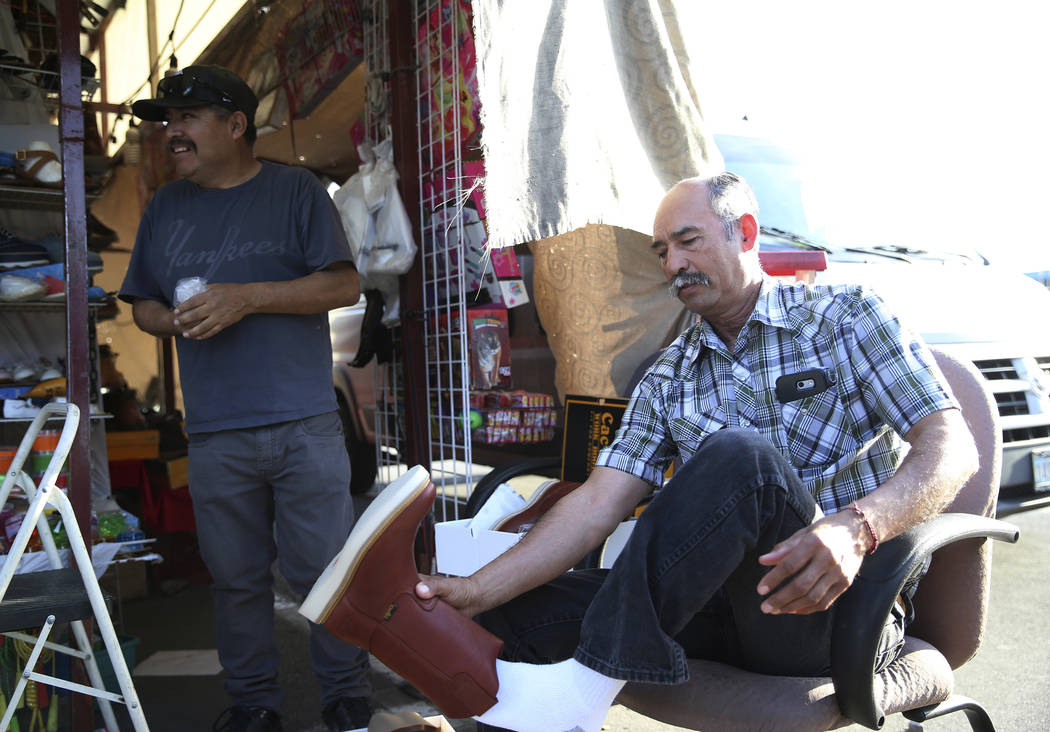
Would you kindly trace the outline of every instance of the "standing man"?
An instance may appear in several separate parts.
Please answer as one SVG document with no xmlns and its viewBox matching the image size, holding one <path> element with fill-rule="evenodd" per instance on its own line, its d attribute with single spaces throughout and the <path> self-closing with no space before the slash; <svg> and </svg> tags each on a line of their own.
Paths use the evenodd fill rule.
<svg viewBox="0 0 1050 732">
<path fill-rule="evenodd" d="M 135 101 L 132 112 L 141 119 L 163 122 L 179 180 L 160 188 L 144 212 L 120 298 L 133 304 L 134 322 L 150 335 L 175 337 L 189 440 L 189 480 L 202 556 L 212 576 L 219 656 L 228 674 L 226 689 L 236 703 L 215 722 L 222 732 L 279 732 L 282 694 L 278 681 L 279 658 L 273 637 L 273 560 L 297 593 L 305 594 L 348 535 L 354 517 L 349 491 L 350 467 L 331 379 L 332 364 L 327 311 L 357 302 L 360 288 L 340 219 L 326 191 L 307 170 L 258 161 L 254 156 L 256 95 L 236 74 L 218 66 L 192 66 L 159 82 L 157 98 Z M 367 653 L 310 624 L 310 659 L 322 689 L 322 717 L 332 732 L 367 726 L 371 714 Z"/>
<path fill-rule="evenodd" d="M 409 589 L 396 584 L 398 609 L 390 619 L 365 612 L 389 556 L 387 537 L 403 535 L 417 517 L 382 495 L 373 505 L 388 511 L 368 518 L 382 535 L 372 543 L 354 533 L 346 545 L 345 576 L 318 583 L 304 605 L 310 616 L 356 641 L 374 643 L 381 661 L 432 657 L 423 639 L 450 638 L 459 645 L 439 673 L 422 674 L 424 694 L 462 697 L 469 712 L 486 725 L 525 731 L 596 731 L 626 681 L 676 685 L 688 679 L 687 657 L 711 659 L 765 674 L 823 676 L 830 667 L 830 637 L 835 601 L 853 582 L 866 552 L 941 511 L 977 467 L 977 455 L 971 435 L 929 349 L 897 320 L 878 296 L 861 287 L 788 284 L 763 276 L 758 256 L 758 207 L 750 188 L 737 175 L 681 181 L 668 192 L 655 215 L 652 251 L 675 295 L 700 318 L 660 355 L 635 390 L 613 444 L 603 451 L 587 481 L 552 507 L 519 543 L 468 578 L 426 577 Z M 566 573 L 659 486 L 612 568 Z M 457 627 L 434 611 L 436 597 L 479 621 L 504 643 L 489 644 L 489 656 L 469 668 L 477 693 L 454 662 L 486 640 L 478 626 Z M 895 659 L 904 638 L 903 618 L 893 614 L 887 622 L 880 668 Z M 685 465 L 664 485 L 663 472 L 676 457 Z"/>
</svg>

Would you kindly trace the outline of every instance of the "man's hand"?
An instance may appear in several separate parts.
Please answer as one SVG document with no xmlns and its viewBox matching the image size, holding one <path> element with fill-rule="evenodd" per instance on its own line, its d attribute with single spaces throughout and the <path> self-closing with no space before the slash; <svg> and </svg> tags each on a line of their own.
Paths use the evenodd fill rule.
<svg viewBox="0 0 1050 732">
<path fill-rule="evenodd" d="M 208 284 L 207 289 L 183 302 L 174 311 L 175 317 L 174 322 L 185 338 L 199 340 L 210 338 L 239 321 L 246 315 L 253 311 L 250 297 L 251 285 L 228 283 Z"/>
<path fill-rule="evenodd" d="M 857 526 L 856 517 L 847 510 L 823 518 L 799 531 L 759 558 L 761 564 L 773 567 L 759 583 L 757 590 L 760 595 L 769 595 L 762 604 L 762 611 L 771 614 L 806 614 L 826 610 L 849 586 L 855 578 L 867 549 L 865 529 Z"/>
<path fill-rule="evenodd" d="M 479 604 L 477 590 L 470 578 L 419 575 L 420 581 L 415 588 L 416 595 L 423 599 L 439 597 L 471 618 L 489 608 L 484 607 Z"/>
</svg>

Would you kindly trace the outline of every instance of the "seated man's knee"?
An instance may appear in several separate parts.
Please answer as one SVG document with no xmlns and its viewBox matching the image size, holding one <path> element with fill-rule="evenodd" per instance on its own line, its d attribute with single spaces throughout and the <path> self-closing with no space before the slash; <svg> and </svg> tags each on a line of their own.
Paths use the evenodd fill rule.
<svg viewBox="0 0 1050 732">
<path fill-rule="evenodd" d="M 770 451 L 777 452 L 769 440 L 756 431 L 738 427 L 736 428 L 725 428 L 712 433 L 703 442 L 700 447 L 700 451 L 731 450 L 738 453 L 742 450 L 763 453 Z"/>
<path fill-rule="evenodd" d="M 762 473 L 777 472 L 790 466 L 769 440 L 755 431 L 739 428 L 726 428 L 713 433 L 704 440 L 697 451 L 686 463 L 686 468 L 695 465 L 706 472 L 725 470 L 737 475 L 753 471 Z"/>
</svg>

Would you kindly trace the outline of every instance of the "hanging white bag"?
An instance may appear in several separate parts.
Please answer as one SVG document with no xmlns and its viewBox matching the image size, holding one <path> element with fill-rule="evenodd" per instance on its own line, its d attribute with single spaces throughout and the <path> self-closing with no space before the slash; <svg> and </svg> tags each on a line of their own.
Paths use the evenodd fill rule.
<svg viewBox="0 0 1050 732">
<path fill-rule="evenodd" d="M 358 170 L 331 196 L 339 212 L 350 247 L 354 263 L 361 277 L 367 276 L 368 266 L 368 256 L 374 246 L 375 234 L 375 219 L 366 198 L 366 189 L 374 196 L 370 179 L 375 161 L 371 145 L 366 142 L 357 147 L 361 164 Z"/>
<path fill-rule="evenodd" d="M 417 250 L 413 235 L 412 225 L 397 188 L 398 174 L 393 163 L 392 137 L 388 137 L 374 147 L 375 163 L 368 181 L 373 190 L 366 192 L 366 199 L 371 195 L 374 201 L 380 199 L 379 192 L 382 191 L 381 202 L 375 210 L 375 236 L 368 264 L 370 274 L 402 275 L 406 273 L 412 266 Z"/>
</svg>

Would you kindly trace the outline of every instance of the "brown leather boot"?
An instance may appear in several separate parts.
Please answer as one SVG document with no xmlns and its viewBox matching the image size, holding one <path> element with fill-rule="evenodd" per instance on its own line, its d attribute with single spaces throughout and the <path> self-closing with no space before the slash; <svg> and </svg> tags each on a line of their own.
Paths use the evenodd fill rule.
<svg viewBox="0 0 1050 732">
<path fill-rule="evenodd" d="M 298 611 L 315 623 L 322 624 L 334 635 L 367 650 L 429 698 L 447 716 L 461 718 L 476 716 L 495 704 L 498 685 L 495 663 L 503 642 L 441 599 L 421 600 L 413 590 L 419 579 L 413 559 L 413 544 L 417 528 L 435 500 L 436 490 L 424 468 L 417 466 L 382 490 L 361 516 L 342 549 L 325 569 Z"/>
</svg>

